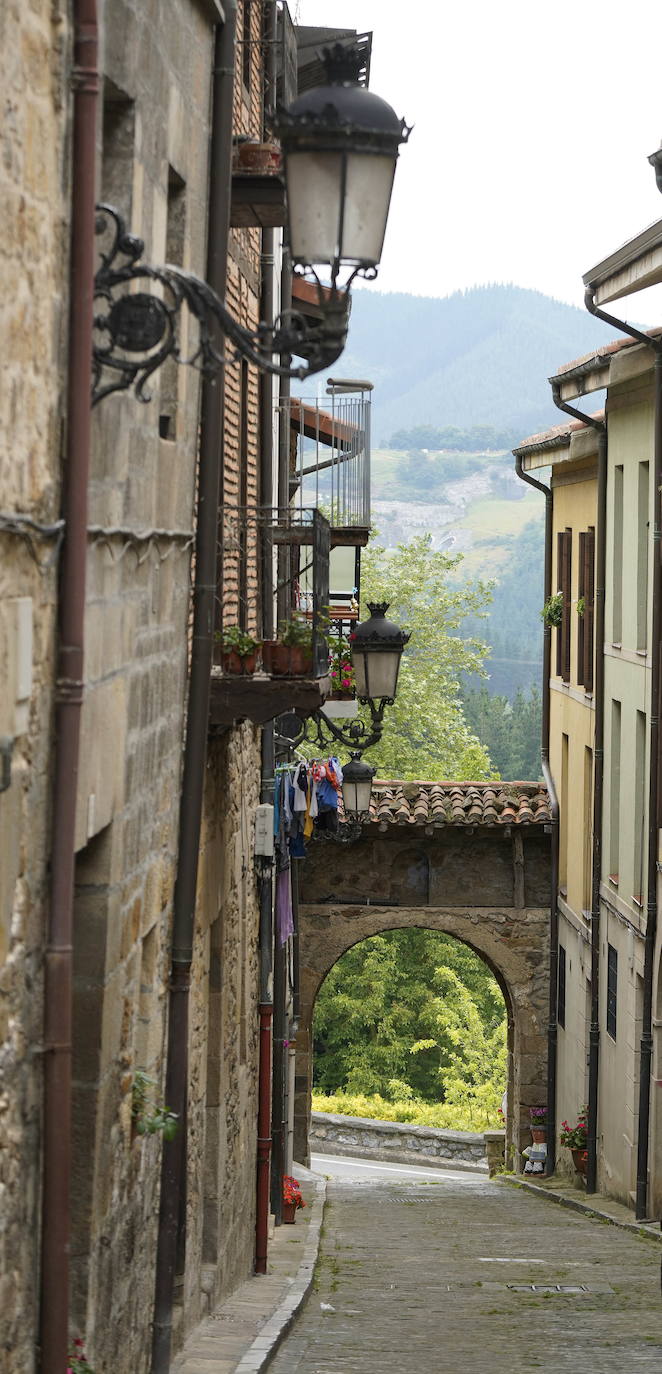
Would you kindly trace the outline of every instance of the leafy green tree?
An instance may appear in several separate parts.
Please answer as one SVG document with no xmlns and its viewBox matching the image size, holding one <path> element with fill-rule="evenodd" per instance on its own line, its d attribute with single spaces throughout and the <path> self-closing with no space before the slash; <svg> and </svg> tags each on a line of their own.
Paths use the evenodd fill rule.
<svg viewBox="0 0 662 1374">
<path fill-rule="evenodd" d="M 463 692 L 463 708 L 468 724 L 487 749 L 501 777 L 511 779 L 537 779 L 540 775 L 541 696 L 537 686 L 531 686 L 528 693 L 518 690 L 512 703 L 503 694 L 491 695 L 484 684 L 478 690 Z"/>
<path fill-rule="evenodd" d="M 505 1017 L 502 993 L 486 964 L 468 947 L 449 936 L 423 929 L 402 929 L 369 938 L 348 951 L 331 970 L 317 997 L 314 1026 L 314 1080 L 317 1091 L 379 1094 L 390 1100 L 413 1098 L 432 1103 L 448 1100 L 462 1102 L 463 1084 L 469 1092 L 493 1079 L 497 1106 L 503 1091 L 504 1070 L 497 1051 L 502 1042 Z M 484 1056 L 485 1072 L 481 1077 L 480 1058 Z"/>
<path fill-rule="evenodd" d="M 459 583 L 451 577 L 462 558 L 432 550 L 432 536 L 422 535 L 392 551 L 369 545 L 365 552 L 362 573 L 362 600 L 390 602 L 389 616 L 411 632 L 411 640 L 403 656 L 395 705 L 387 709 L 383 738 L 370 754 L 380 776 L 402 779 L 478 779 L 494 776 L 488 752 L 468 725 L 461 706 L 460 679 L 463 672 L 484 675 L 483 659 L 488 647 L 479 638 L 458 633 L 466 616 L 484 616 L 492 585 L 481 581 Z"/>
</svg>

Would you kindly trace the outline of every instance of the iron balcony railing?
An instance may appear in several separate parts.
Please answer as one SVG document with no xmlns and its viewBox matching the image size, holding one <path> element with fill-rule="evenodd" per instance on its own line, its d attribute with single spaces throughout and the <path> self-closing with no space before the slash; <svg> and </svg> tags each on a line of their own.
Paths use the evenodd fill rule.
<svg viewBox="0 0 662 1374">
<path fill-rule="evenodd" d="M 324 515 L 315 508 L 281 508 L 222 505 L 219 510 L 218 535 L 218 574 L 214 663 L 223 669 L 227 632 L 236 627 L 250 635 L 262 646 L 246 671 L 270 672 L 267 646 L 281 638 L 284 626 L 294 621 L 300 638 L 308 641 L 310 669 L 306 669 L 310 676 L 325 677 L 329 669 L 329 654 L 325 628 L 327 623 L 329 596 L 330 526 Z"/>
<path fill-rule="evenodd" d="M 281 413 L 289 432 L 290 454 L 290 492 L 293 505 L 300 509 L 311 506 L 323 512 L 334 530 L 370 529 L 370 395 L 373 384 L 329 380 L 327 396 L 323 401 L 292 397 L 281 403 Z"/>
</svg>

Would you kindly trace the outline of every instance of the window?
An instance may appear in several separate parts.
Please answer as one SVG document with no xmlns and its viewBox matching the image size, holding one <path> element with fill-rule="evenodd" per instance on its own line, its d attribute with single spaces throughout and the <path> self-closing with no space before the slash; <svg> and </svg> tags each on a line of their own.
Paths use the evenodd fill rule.
<svg viewBox="0 0 662 1374">
<path fill-rule="evenodd" d="M 622 638 L 623 564 L 623 465 L 617 465 L 614 470 L 613 542 L 613 599 L 612 642 L 616 645 L 620 645 Z"/>
<path fill-rule="evenodd" d="M 135 113 L 133 100 L 105 76 L 103 86 L 102 144 L 101 177 L 101 200 L 118 208 L 130 226 L 131 219 L 134 169 Z"/>
<path fill-rule="evenodd" d="M 637 650 L 645 653 L 647 646 L 648 612 L 648 573 L 649 541 L 649 462 L 640 462 L 638 476 L 637 551 Z"/>
<path fill-rule="evenodd" d="M 556 673 L 567 683 L 570 679 L 571 621 L 572 530 L 567 529 L 557 534 L 557 560 L 558 590 L 562 593 L 563 603 L 561 626 L 557 629 L 556 650 Z"/>
<path fill-rule="evenodd" d="M 557 1018 L 558 1024 L 561 1028 L 565 1028 L 566 996 L 566 951 L 563 945 L 559 945 L 558 954 L 558 976 L 557 999 Z"/>
<path fill-rule="evenodd" d="M 608 954 L 607 965 L 607 1014 L 606 1019 L 607 1031 L 612 1039 L 616 1041 L 617 1017 L 617 976 L 618 958 L 616 949 L 608 943 L 607 950 Z"/>
<path fill-rule="evenodd" d="M 578 598 L 584 602 L 583 614 L 578 616 L 577 680 L 590 693 L 593 689 L 594 596 L 594 573 L 595 533 L 593 527 L 579 534 Z"/>
</svg>

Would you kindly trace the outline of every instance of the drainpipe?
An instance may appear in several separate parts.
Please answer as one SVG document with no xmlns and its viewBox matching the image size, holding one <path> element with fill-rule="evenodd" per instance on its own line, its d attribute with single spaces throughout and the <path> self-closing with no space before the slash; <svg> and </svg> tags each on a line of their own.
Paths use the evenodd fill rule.
<svg viewBox="0 0 662 1374">
<path fill-rule="evenodd" d="M 178 862 L 174 889 L 165 1099 L 170 1109 L 178 1114 L 180 1127 L 173 1141 L 163 1143 L 156 1265 L 152 1359 L 152 1374 L 167 1374 L 170 1364 L 173 1298 L 179 1227 L 179 1216 L 187 1163 L 186 1115 L 188 1068 L 188 1011 L 195 917 L 198 859 L 207 757 L 207 737 L 215 607 L 217 520 L 223 453 L 224 385 L 206 381 L 202 388 L 198 476 L 192 645 L 186 732 L 180 800 Z M 236 6 L 233 0 L 225 1 L 225 23 L 216 29 L 212 91 L 207 266 L 207 280 L 222 300 L 225 294 L 229 223 L 232 146 L 232 110 Z"/>
<path fill-rule="evenodd" d="M 255 1234 L 255 1273 L 266 1274 L 267 1267 L 271 1156 L 271 1083 L 273 996 L 273 871 L 271 862 L 263 861 L 259 877 L 259 956 L 260 966 L 256 1211 Z M 264 509 L 273 506 L 274 417 L 272 375 L 262 371 L 259 381 L 260 403 L 260 503 Z M 264 119 L 263 134 L 266 137 L 268 113 L 275 107 L 277 17 L 277 4 L 273 1 L 265 10 L 263 32 L 265 43 Z M 274 318 L 275 240 L 274 229 L 262 230 L 260 319 L 271 322 Z M 262 728 L 261 753 L 262 780 L 261 803 L 273 804 L 275 763 L 274 726 L 269 724 Z M 264 559 L 262 569 L 262 635 L 267 639 L 273 638 L 274 629 L 273 600 L 273 568 L 270 559 Z"/>
<path fill-rule="evenodd" d="M 596 430 L 598 437 L 597 534 L 596 547 L 595 594 L 594 761 L 593 834 L 591 899 L 591 1021 L 589 1033 L 589 1079 L 588 1090 L 586 1190 L 593 1194 L 597 1188 L 597 1153 L 600 1031 L 599 1011 L 600 941 L 600 890 L 602 863 L 602 827 L 604 780 L 604 664 L 607 474 L 607 424 L 577 409 L 561 399 L 559 381 L 553 378 L 551 384 L 554 403 L 561 410 Z"/>
<path fill-rule="evenodd" d="M 658 920 L 657 885 L 658 875 L 659 819 L 659 721 L 660 717 L 662 577 L 660 557 L 661 527 L 660 508 L 662 481 L 662 340 L 650 336 L 598 308 L 594 300 L 594 291 L 590 286 L 585 293 L 585 305 L 591 314 L 654 350 L 654 508 L 653 531 L 650 729 L 650 752 L 648 804 L 647 911 L 644 963 L 644 987 L 640 1049 L 636 1199 L 636 1220 L 644 1220 L 647 1214 L 651 1080 L 653 1042 L 652 1027 L 654 968 Z"/>
<path fill-rule="evenodd" d="M 76 801 L 84 670 L 84 632 L 88 479 L 89 475 L 95 212 L 96 123 L 99 82 L 97 66 L 98 28 L 96 0 L 77 0 L 74 5 L 73 96 L 73 130 L 66 447 L 62 504 L 65 531 L 61 557 L 58 607 L 59 635 L 54 704 L 55 761 L 54 766 L 50 903 L 44 965 L 44 1089 L 40 1331 L 41 1374 L 61 1374 L 67 1365 L 68 1327 L 71 1142 L 71 1102 L 73 918 Z"/>
<path fill-rule="evenodd" d="M 545 623 L 543 646 L 543 679 L 541 745 L 541 763 L 543 775 L 550 799 L 551 827 L 550 964 L 547 1075 L 547 1144 L 546 1173 L 554 1174 L 556 1159 L 556 1102 L 558 1007 L 558 884 L 559 862 L 559 804 L 549 758 L 550 722 L 551 628 Z M 552 527 L 553 501 L 551 489 L 524 471 L 521 453 L 515 453 L 517 476 L 544 495 L 545 507 L 544 602 L 551 594 L 552 568 Z"/>
</svg>

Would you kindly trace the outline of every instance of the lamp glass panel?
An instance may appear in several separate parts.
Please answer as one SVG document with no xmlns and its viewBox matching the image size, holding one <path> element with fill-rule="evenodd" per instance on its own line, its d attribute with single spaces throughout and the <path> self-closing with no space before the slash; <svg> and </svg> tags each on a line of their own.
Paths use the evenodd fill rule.
<svg viewBox="0 0 662 1374">
<path fill-rule="evenodd" d="M 286 160 L 289 229 L 292 258 L 297 262 L 308 264 L 333 264 L 338 254 L 342 168 L 342 157 L 341 153 L 305 151 L 288 153 Z"/>
<path fill-rule="evenodd" d="M 358 810 L 357 799 L 357 783 L 344 781 L 342 785 L 343 803 L 346 814 L 357 814 Z"/>
<path fill-rule="evenodd" d="M 366 655 L 364 651 L 352 648 L 351 653 L 351 659 L 355 677 L 355 683 L 356 695 L 359 697 L 368 697 L 368 694 Z"/>
<path fill-rule="evenodd" d="M 340 256 L 343 261 L 368 265 L 377 265 L 381 258 L 397 157 L 393 154 L 361 153 L 348 153 L 347 158 L 347 173 L 344 220 Z"/>
<path fill-rule="evenodd" d="M 366 653 L 367 665 L 366 675 L 367 685 L 366 695 L 373 699 L 394 697 L 396 689 L 401 653 L 394 651 L 375 651 Z"/>
</svg>

